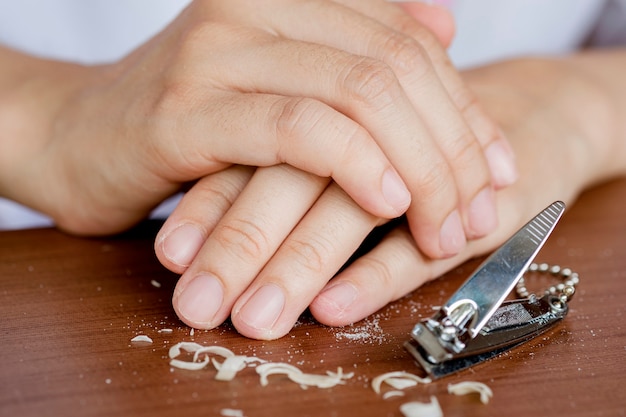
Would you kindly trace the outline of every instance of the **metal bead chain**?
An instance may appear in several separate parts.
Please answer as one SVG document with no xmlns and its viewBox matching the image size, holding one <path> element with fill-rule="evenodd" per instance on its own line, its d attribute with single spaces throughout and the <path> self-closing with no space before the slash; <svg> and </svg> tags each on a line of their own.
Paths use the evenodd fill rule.
<svg viewBox="0 0 626 417">
<path fill-rule="evenodd" d="M 561 302 L 566 303 L 571 299 L 575 292 L 575 288 L 579 283 L 579 277 L 578 273 L 574 272 L 569 268 L 562 268 L 558 265 L 549 265 L 546 263 L 537 264 L 532 262 L 527 271 L 531 272 L 548 273 L 556 277 L 560 278 L 563 282 L 549 288 L 544 291 L 544 294 L 557 296 Z M 523 298 L 527 298 L 531 296 L 526 287 L 524 275 L 522 276 L 516 286 L 517 295 Z"/>
</svg>

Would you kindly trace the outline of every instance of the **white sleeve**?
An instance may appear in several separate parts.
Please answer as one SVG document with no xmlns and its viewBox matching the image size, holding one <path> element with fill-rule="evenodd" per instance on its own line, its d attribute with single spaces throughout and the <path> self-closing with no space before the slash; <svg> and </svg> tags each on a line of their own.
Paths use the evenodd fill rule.
<svg viewBox="0 0 626 417">
<path fill-rule="evenodd" d="M 178 15 L 190 0 L 125 0 L 121 1 L 103 0 L 0 0 L 0 43 L 31 54 L 47 58 L 91 64 L 117 61 L 161 30 Z"/>
<path fill-rule="evenodd" d="M 548 55 L 552 56 L 571 52 L 581 47 L 594 27 L 607 0 L 447 0 L 455 18 L 457 27 L 455 38 L 449 51 L 453 62 L 460 68 L 482 65 L 499 60 L 521 56 L 536 55 Z"/>
</svg>

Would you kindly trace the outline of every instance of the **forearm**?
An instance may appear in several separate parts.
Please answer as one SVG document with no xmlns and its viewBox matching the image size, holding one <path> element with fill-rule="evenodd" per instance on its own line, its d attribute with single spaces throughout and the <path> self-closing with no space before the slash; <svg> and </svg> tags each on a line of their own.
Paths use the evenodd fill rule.
<svg viewBox="0 0 626 417">
<path fill-rule="evenodd" d="M 597 164 L 594 168 L 594 175 L 590 177 L 590 181 L 601 181 L 612 177 L 626 174 L 626 79 L 624 70 L 626 69 L 626 47 L 617 49 L 595 50 L 581 52 L 568 58 L 567 61 L 574 71 L 594 94 L 590 94 L 587 103 L 570 103 L 572 116 L 580 118 L 583 127 L 594 149 L 598 153 Z M 584 113 L 576 109 L 580 104 L 582 108 L 588 109 L 590 113 Z"/>
<path fill-rule="evenodd" d="M 506 61 L 466 72 L 464 76 L 488 111 L 500 124 L 512 141 L 517 154 L 522 177 L 529 175 L 527 166 L 534 167 L 535 159 L 542 159 L 556 170 L 566 169 L 569 173 L 566 179 L 554 172 L 555 188 L 579 192 L 592 184 L 626 173 L 626 78 L 621 74 L 626 66 L 626 50 L 607 51 L 583 51 L 564 58 L 524 58 Z M 534 138 L 555 137 L 557 148 Z"/>
<path fill-rule="evenodd" d="M 74 92 L 80 79 L 79 74 L 84 74 L 84 68 L 72 64 L 40 59 L 0 46 L 0 195 L 21 201 L 28 191 L 29 177 L 24 175 L 28 166 L 37 162 L 33 157 L 44 149 L 49 138 L 52 125 L 56 114 L 70 95 Z"/>
</svg>

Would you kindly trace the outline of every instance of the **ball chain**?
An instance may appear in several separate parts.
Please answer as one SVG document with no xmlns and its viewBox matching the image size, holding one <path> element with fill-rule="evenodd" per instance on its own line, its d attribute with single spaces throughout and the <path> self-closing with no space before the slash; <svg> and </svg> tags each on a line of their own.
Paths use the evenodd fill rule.
<svg viewBox="0 0 626 417">
<path fill-rule="evenodd" d="M 579 277 L 578 273 L 574 272 L 569 268 L 563 268 L 558 265 L 550 265 L 546 263 L 536 264 L 538 263 L 531 263 L 527 270 L 529 272 L 547 273 L 561 279 L 563 282 L 550 287 L 544 291 L 544 295 L 552 295 L 558 298 L 562 303 L 566 303 L 571 299 L 575 292 L 575 288 L 579 283 Z M 519 296 L 523 298 L 527 298 L 531 296 L 525 284 L 525 277 L 522 275 L 516 286 L 516 291 Z"/>
</svg>

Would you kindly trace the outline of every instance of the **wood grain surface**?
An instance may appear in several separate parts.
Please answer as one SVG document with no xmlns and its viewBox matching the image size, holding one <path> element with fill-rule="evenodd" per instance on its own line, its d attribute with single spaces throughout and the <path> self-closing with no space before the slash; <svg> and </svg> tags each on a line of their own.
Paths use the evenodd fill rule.
<svg viewBox="0 0 626 417">
<path fill-rule="evenodd" d="M 0 232 L 0 416 L 221 416 L 238 409 L 245 416 L 401 416 L 400 405 L 410 401 L 426 401 L 436 395 L 445 416 L 626 416 L 626 326 L 624 322 L 626 283 L 626 180 L 618 180 L 589 190 L 569 209 L 537 259 L 568 266 L 580 273 L 581 283 L 565 319 L 543 335 L 488 362 L 429 384 L 406 389 L 404 396 L 385 399 L 370 388 L 372 378 L 386 372 L 402 370 L 424 375 L 402 346 L 415 322 L 434 313 L 432 306 L 441 305 L 481 261 L 475 259 L 353 326 L 340 328 L 323 327 L 305 315 L 289 335 L 275 342 L 255 341 L 240 336 L 227 324 L 211 331 L 193 332 L 175 317 L 170 300 L 176 277 L 160 265 L 153 254 L 152 243 L 159 224 L 150 222 L 120 237 L 104 239 L 79 239 L 51 229 Z M 355 375 L 344 384 L 329 389 L 303 388 L 280 375 L 271 376 L 267 387 L 262 387 L 254 368 L 243 369 L 232 382 L 216 381 L 213 367 L 198 371 L 174 370 L 169 364 L 168 349 L 180 341 L 223 346 L 240 355 L 253 355 L 269 361 L 290 363 L 311 374 L 342 369 Z M 447 384 L 470 380 L 484 382 L 495 392 L 490 404 L 483 405 L 476 395 L 454 396 L 447 393 Z M 133 343 L 129 340 L 141 334 L 151 337 L 154 343 Z"/>
</svg>

